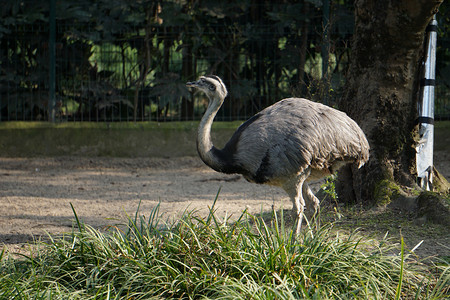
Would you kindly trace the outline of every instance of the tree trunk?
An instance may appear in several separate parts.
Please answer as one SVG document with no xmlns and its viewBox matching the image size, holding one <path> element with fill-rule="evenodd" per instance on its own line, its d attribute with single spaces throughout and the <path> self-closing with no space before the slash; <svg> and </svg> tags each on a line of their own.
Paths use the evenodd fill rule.
<svg viewBox="0 0 450 300">
<path fill-rule="evenodd" d="M 391 187 L 391 183 L 402 186 L 415 186 L 415 146 L 414 134 L 416 130 L 418 81 L 419 77 L 426 27 L 443 0 L 404 0 L 400 1 L 380 0 L 356 0 L 355 5 L 355 30 L 351 60 L 345 93 L 340 102 L 340 108 L 358 123 L 367 135 L 371 148 L 369 163 L 359 170 L 353 169 L 339 179 L 343 181 L 353 180 L 353 190 L 340 198 L 352 198 L 359 202 L 377 202 L 383 195 L 383 190 Z"/>
</svg>

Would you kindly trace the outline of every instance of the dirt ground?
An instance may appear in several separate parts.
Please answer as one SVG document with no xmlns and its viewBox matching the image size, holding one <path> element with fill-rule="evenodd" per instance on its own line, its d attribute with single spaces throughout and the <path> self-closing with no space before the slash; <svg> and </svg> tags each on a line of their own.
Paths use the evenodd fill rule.
<svg viewBox="0 0 450 300">
<path fill-rule="evenodd" d="M 165 219 L 177 218 L 185 211 L 199 210 L 197 213 L 206 215 L 221 187 L 220 196 L 216 206 L 218 216 L 239 215 L 246 208 L 252 213 L 270 210 L 272 205 L 292 207 L 289 200 L 280 188 L 250 184 L 240 176 L 217 173 L 207 167 L 196 157 L 187 157 L 166 159 L 162 158 L 139 158 L 135 159 L 113 158 L 97 158 L 62 157 L 58 158 L 0 158 L 0 244 L 16 244 L 29 241 L 38 236 L 71 231 L 75 219 L 70 204 L 74 207 L 80 220 L 95 227 L 101 227 L 112 224 L 122 223 L 126 222 L 126 214 L 134 216 L 140 202 L 140 213 L 148 216 L 153 208 L 160 203 L 160 211 Z"/>
<path fill-rule="evenodd" d="M 135 159 L 113 158 L 98 158 L 60 157 L 58 158 L 0 158 L 0 250 L 4 246 L 13 252 L 25 247 L 26 243 L 43 236 L 71 231 L 74 224 L 74 216 L 70 204 L 74 207 L 81 221 L 98 228 L 109 225 L 126 222 L 126 213 L 133 217 L 141 200 L 140 213 L 147 216 L 160 202 L 160 211 L 166 219 L 178 218 L 184 211 L 198 210 L 199 214 L 206 215 L 220 187 L 220 195 L 216 205 L 218 216 L 239 216 L 244 209 L 254 214 L 282 208 L 291 209 L 292 205 L 284 192 L 279 188 L 262 185 L 250 184 L 238 175 L 229 175 L 218 173 L 208 168 L 197 157 L 167 158 L 139 158 Z M 450 153 L 442 152 L 436 164 L 446 178 L 450 177 Z M 314 192 L 319 189 L 321 182 L 312 185 Z"/>
</svg>

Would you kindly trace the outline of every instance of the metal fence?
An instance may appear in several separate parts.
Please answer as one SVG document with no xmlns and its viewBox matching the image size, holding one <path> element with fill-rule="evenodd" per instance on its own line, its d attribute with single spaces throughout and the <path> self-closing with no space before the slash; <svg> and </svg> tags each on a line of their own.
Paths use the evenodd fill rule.
<svg viewBox="0 0 450 300">
<path fill-rule="evenodd" d="M 128 16 L 135 7 L 120 7 L 115 15 L 112 7 L 100 8 L 96 12 L 88 11 L 88 0 L 64 7 L 64 1 L 54 8 L 56 17 L 52 18 L 52 8 L 35 6 L 42 17 L 20 19 L 20 10 L 15 16 L 17 20 L 0 26 L 0 121 L 23 120 L 92 121 L 166 121 L 199 119 L 206 108 L 205 98 L 190 94 L 184 85 L 186 81 L 195 79 L 199 74 L 214 73 L 222 76 L 229 89 L 229 96 L 218 116 L 219 120 L 233 120 L 246 118 L 285 96 L 304 96 L 331 104 L 341 91 L 347 66 L 353 19 L 352 4 L 334 5 L 330 16 L 326 10 L 307 1 L 288 4 L 240 5 L 204 10 L 195 10 L 173 1 L 137 1 L 140 10 Z M 436 97 L 436 118 L 450 119 L 450 90 L 438 71 Z M 330 5 L 329 1 L 323 1 L 324 5 Z"/>
</svg>

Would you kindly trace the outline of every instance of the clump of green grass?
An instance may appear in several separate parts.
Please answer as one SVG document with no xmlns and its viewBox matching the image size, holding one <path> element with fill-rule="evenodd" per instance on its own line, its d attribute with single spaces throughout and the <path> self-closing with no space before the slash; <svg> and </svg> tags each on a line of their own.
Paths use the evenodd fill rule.
<svg viewBox="0 0 450 300">
<path fill-rule="evenodd" d="M 433 272 L 409 258 L 404 250 L 398 255 L 398 250 L 385 240 L 377 241 L 364 238 L 355 233 L 345 237 L 331 231 L 331 225 L 305 229 L 301 237 L 293 241 L 292 230 L 285 228 L 283 217 L 274 213 L 269 225 L 260 218 L 244 213 L 237 221 L 231 222 L 227 219 L 219 220 L 212 209 L 207 217 L 196 216 L 195 212 L 188 212 L 177 222 L 163 223 L 157 208 L 146 218 L 137 214 L 123 227 L 111 227 L 106 233 L 79 222 L 74 209 L 78 229 L 69 234 L 53 239 L 38 251 L 20 259 L 14 259 L 2 252 L 0 256 L 0 299 L 233 299 L 444 299 L 448 289 L 450 272 L 448 264 L 439 267 Z"/>
</svg>

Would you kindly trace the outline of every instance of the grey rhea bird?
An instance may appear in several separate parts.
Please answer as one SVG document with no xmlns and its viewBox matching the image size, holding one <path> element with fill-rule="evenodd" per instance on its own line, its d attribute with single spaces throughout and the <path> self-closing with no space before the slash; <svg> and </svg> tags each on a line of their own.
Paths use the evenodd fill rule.
<svg viewBox="0 0 450 300">
<path fill-rule="evenodd" d="M 306 204 L 311 205 L 310 209 L 317 210 L 319 205 L 319 201 L 308 186 L 307 180 L 317 180 L 333 173 L 347 163 L 356 163 L 359 168 L 369 159 L 369 144 L 363 132 L 357 124 L 343 112 L 339 111 L 328 106 L 301 98 L 290 98 L 284 99 L 266 108 L 249 119 L 239 127 L 222 150 L 214 147 L 211 138 L 211 126 L 216 115 L 227 95 L 227 90 L 224 83 L 217 75 L 201 76 L 197 81 L 187 83 L 187 87 L 192 87 L 204 92 L 209 99 L 209 104 L 198 128 L 197 149 L 200 157 L 206 165 L 219 172 L 241 174 L 250 182 L 278 186 L 286 191 L 293 203 L 293 213 L 296 220 L 296 234 L 300 234 L 303 214 Z"/>
</svg>

